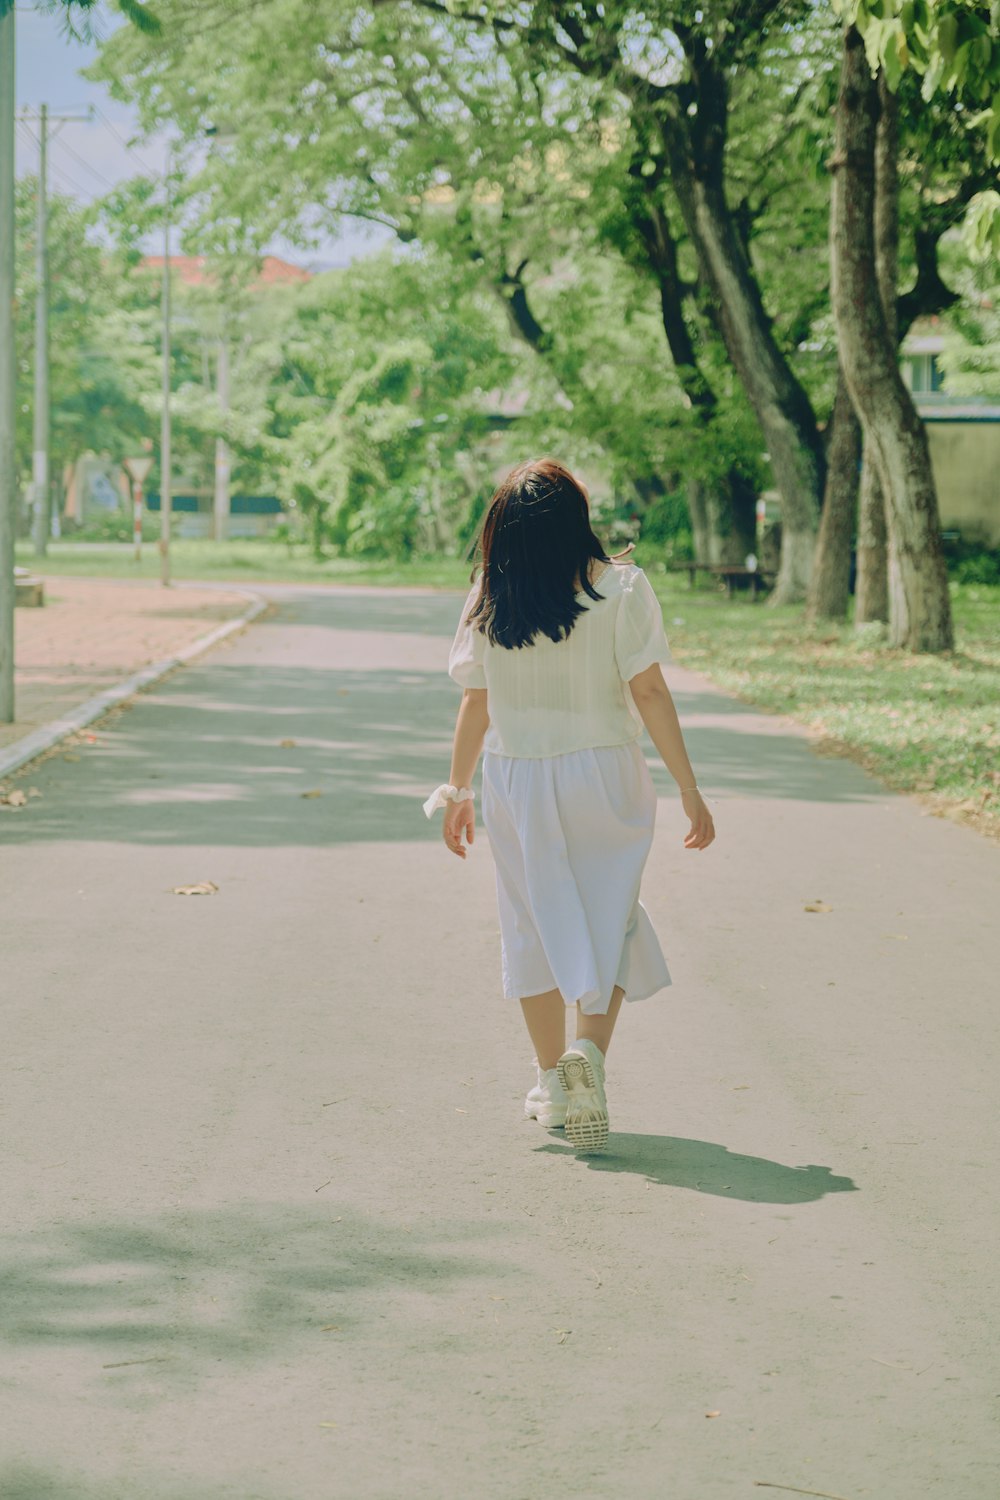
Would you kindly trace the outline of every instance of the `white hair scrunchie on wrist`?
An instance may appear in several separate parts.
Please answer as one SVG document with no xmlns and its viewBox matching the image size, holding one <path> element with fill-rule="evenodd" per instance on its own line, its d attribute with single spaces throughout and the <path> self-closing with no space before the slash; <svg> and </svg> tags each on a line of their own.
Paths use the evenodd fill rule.
<svg viewBox="0 0 1000 1500">
<path fill-rule="evenodd" d="M 445 784 L 438 787 L 423 804 L 424 813 L 429 819 L 437 809 L 445 807 L 448 801 L 455 801 L 474 800 L 474 790 L 467 788 L 458 788 L 452 785 Z"/>
</svg>

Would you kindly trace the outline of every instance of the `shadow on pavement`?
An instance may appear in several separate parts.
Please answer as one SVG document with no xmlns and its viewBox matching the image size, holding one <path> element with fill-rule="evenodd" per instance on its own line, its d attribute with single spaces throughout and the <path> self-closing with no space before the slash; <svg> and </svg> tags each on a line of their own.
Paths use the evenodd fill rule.
<svg viewBox="0 0 1000 1500">
<path fill-rule="evenodd" d="M 687 1188 L 707 1194 L 746 1201 L 785 1204 L 814 1201 L 832 1193 L 859 1190 L 851 1178 L 833 1175 L 829 1167 L 812 1164 L 798 1167 L 730 1151 L 724 1145 L 705 1141 L 656 1135 L 612 1132 L 606 1152 L 596 1156 L 578 1155 L 579 1162 L 594 1171 L 634 1173 L 660 1185 Z M 535 1149 L 540 1152 L 576 1157 L 578 1153 L 568 1144 L 550 1143 Z"/>
<path fill-rule="evenodd" d="M 439 827 L 425 818 L 420 803 L 447 776 L 459 691 L 443 671 L 210 663 L 182 671 L 92 728 L 95 740 L 63 746 L 19 780 L 41 792 L 22 809 L 0 812 L 0 840 L 13 844 L 50 840 L 94 840 L 171 845 L 314 846 L 359 842 L 438 841 Z M 869 800 L 878 791 L 855 765 L 818 758 L 800 738 L 739 728 L 740 717 L 751 712 L 720 696 L 676 693 L 680 718 L 726 714 L 729 726 L 686 724 L 685 739 L 708 797 L 734 795 L 830 802 Z M 658 761 L 651 767 L 660 794 L 676 796 L 673 781 Z"/>
<path fill-rule="evenodd" d="M 299 1347 L 315 1352 L 316 1339 L 336 1341 L 390 1326 L 399 1337 L 408 1324 L 407 1295 L 443 1291 L 456 1280 L 511 1276 L 511 1266 L 481 1254 L 481 1242 L 499 1231 L 485 1224 L 440 1219 L 424 1232 L 371 1219 L 332 1203 L 323 1211 L 279 1202 L 213 1210 L 185 1209 L 135 1222 L 58 1224 L 21 1237 L 7 1236 L 0 1257 L 0 1278 L 6 1289 L 0 1316 L 0 1334 L 8 1347 L 83 1348 L 94 1362 L 93 1373 L 127 1396 L 132 1363 L 164 1383 L 188 1388 L 199 1375 L 217 1374 L 219 1360 L 247 1364 Z"/>
<path fill-rule="evenodd" d="M 210 1487 L 192 1483 L 190 1479 L 154 1478 L 148 1470 L 139 1474 L 131 1463 L 122 1478 L 95 1480 L 53 1469 L 44 1469 L 33 1463 L 15 1462 L 0 1468 L 0 1495 L 5 1500 L 229 1500 L 234 1493 L 232 1484 L 226 1480 Z M 257 1479 L 253 1487 L 254 1500 L 265 1500 L 265 1495 L 284 1500 L 271 1490 L 265 1491 Z"/>
</svg>

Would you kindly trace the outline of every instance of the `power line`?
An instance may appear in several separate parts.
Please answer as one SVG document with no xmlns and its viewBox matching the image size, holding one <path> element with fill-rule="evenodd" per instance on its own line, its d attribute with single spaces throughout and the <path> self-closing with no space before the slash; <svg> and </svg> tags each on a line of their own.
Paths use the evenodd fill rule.
<svg viewBox="0 0 1000 1500">
<path fill-rule="evenodd" d="M 89 202 L 93 200 L 95 194 L 80 184 L 56 163 L 50 160 L 48 164 L 50 174 L 54 177 L 60 179 L 64 190 L 68 190 L 72 195 Z M 30 146 L 33 152 L 37 150 L 38 141 L 27 125 L 19 119 L 16 123 L 19 131 L 22 145 Z"/>
<path fill-rule="evenodd" d="M 156 172 L 147 165 L 131 143 L 125 139 L 111 120 L 98 106 L 92 106 L 97 117 L 111 132 L 114 137 L 124 149 L 132 155 L 146 174 L 151 177 L 162 175 Z"/>
<path fill-rule="evenodd" d="M 115 191 L 116 185 L 112 183 L 70 146 L 68 142 L 57 135 L 53 135 L 53 140 L 60 148 L 68 153 L 71 157 L 92 174 L 92 176 L 110 191 Z"/>
<path fill-rule="evenodd" d="M 51 175 L 60 181 L 64 189 L 76 197 L 86 202 L 92 202 L 96 194 L 92 193 L 88 196 L 87 190 L 72 178 L 55 163 L 50 161 L 49 168 Z"/>
</svg>

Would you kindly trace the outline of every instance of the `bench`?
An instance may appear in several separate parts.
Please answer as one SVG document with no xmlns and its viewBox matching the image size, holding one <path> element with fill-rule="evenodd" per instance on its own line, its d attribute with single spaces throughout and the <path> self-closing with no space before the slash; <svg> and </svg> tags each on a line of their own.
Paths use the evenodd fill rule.
<svg viewBox="0 0 1000 1500">
<path fill-rule="evenodd" d="M 707 571 L 724 580 L 728 599 L 734 596 L 734 585 L 740 580 L 750 580 L 750 585 L 752 602 L 756 602 L 758 595 L 774 579 L 774 574 L 757 569 L 751 570 L 744 566 L 730 565 L 710 565 Z"/>
<path fill-rule="evenodd" d="M 14 571 L 15 579 L 15 606 L 20 607 L 44 607 L 44 585 L 42 580 L 30 574 L 27 569 L 16 567 Z"/>
<path fill-rule="evenodd" d="M 688 572 L 689 588 L 694 586 L 696 573 L 700 571 L 709 573 L 725 582 L 727 597 L 733 597 L 735 583 L 742 579 L 750 579 L 752 599 L 756 600 L 759 593 L 773 581 L 775 575 L 768 570 L 750 570 L 744 566 L 733 564 L 722 564 L 708 565 L 696 562 L 681 562 L 668 565 L 667 571 L 672 572 Z"/>
</svg>

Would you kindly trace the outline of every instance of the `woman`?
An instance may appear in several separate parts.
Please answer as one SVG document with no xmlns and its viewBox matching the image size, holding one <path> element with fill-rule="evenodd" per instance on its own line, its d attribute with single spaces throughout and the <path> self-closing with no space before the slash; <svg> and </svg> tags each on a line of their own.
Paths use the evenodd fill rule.
<svg viewBox="0 0 1000 1500">
<path fill-rule="evenodd" d="M 519 999 L 536 1053 L 537 1083 L 526 1098 L 525 1114 L 550 1127 L 564 1125 L 567 1138 L 581 1150 L 603 1150 L 609 1133 L 604 1061 L 623 999 L 644 999 L 672 983 L 667 965 L 638 891 L 652 840 L 657 798 L 638 740 L 644 726 L 679 788 L 690 824 L 684 847 L 704 850 L 715 839 L 713 820 L 698 789 L 660 663 L 670 659 L 659 603 L 641 568 L 609 558 L 592 529 L 586 490 L 562 464 L 544 458 L 517 466 L 498 487 L 485 517 L 478 547 L 482 569 L 468 597 L 450 654 L 449 673 L 464 689 L 455 730 L 450 780 L 424 803 L 427 815 L 444 806 L 444 841 L 462 859 L 476 832 L 471 781 L 483 753 L 483 819 L 495 858 L 505 996 Z M 576 1010 L 576 1041 L 566 1049 L 565 1014 Z"/>
</svg>

